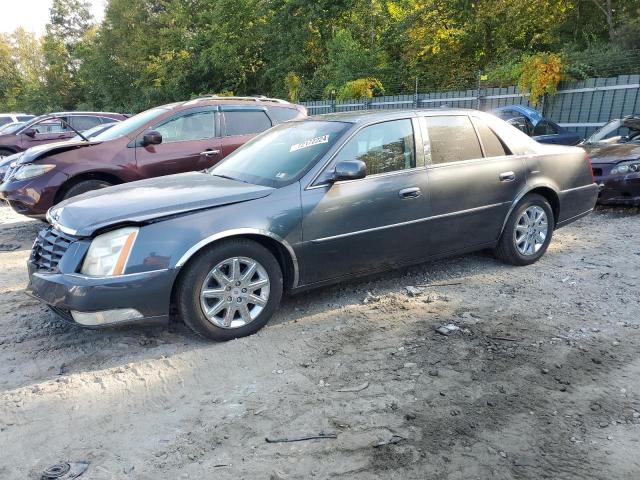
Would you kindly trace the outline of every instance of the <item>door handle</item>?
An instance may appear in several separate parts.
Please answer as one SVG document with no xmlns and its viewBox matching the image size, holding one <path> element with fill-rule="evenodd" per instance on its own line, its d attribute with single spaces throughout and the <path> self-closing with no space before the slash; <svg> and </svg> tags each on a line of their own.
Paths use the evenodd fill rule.
<svg viewBox="0 0 640 480">
<path fill-rule="evenodd" d="M 200 153 L 200 155 L 206 156 L 210 156 L 219 154 L 221 150 L 217 149 L 215 150 L 206 150 Z"/>
<path fill-rule="evenodd" d="M 514 181 L 516 177 L 514 172 L 512 171 L 508 171 L 510 172 L 504 172 L 499 175 L 499 178 L 501 182 L 509 182 Z"/>
<path fill-rule="evenodd" d="M 419 187 L 411 187 L 400 190 L 399 193 L 398 191 L 400 198 L 405 199 L 416 198 L 420 196 L 421 195 L 421 191 Z"/>
</svg>

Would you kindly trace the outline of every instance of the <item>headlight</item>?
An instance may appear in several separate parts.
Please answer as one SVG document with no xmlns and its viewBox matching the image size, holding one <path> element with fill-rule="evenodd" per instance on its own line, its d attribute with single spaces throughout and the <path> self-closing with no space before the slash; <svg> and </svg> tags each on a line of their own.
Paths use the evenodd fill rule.
<svg viewBox="0 0 640 480">
<path fill-rule="evenodd" d="M 55 168 L 55 165 L 28 164 L 27 164 L 19 167 L 15 174 L 13 175 L 13 179 L 18 180 L 25 180 L 36 177 L 42 175 Z"/>
<path fill-rule="evenodd" d="M 623 174 L 631 173 L 640 172 L 640 160 L 629 161 L 620 163 L 609 172 L 613 175 L 618 174 L 624 175 Z"/>
<path fill-rule="evenodd" d="M 124 271 L 139 229 L 135 227 L 126 227 L 99 235 L 93 240 L 90 246 L 82 266 L 81 273 L 90 276 L 108 276 L 121 275 Z"/>
</svg>

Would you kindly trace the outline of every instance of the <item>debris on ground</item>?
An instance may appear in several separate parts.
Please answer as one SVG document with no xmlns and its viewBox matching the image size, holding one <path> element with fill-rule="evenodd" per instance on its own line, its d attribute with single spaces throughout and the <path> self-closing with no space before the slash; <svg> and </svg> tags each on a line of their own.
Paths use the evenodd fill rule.
<svg viewBox="0 0 640 480">
<path fill-rule="evenodd" d="M 423 290 L 420 288 L 413 286 L 405 286 L 405 289 L 409 297 L 416 297 L 422 294 Z"/>
<path fill-rule="evenodd" d="M 46 468 L 42 473 L 41 480 L 72 480 L 81 476 L 89 467 L 90 463 L 85 461 L 78 462 L 61 462 Z"/>
<path fill-rule="evenodd" d="M 436 331 L 438 333 L 445 336 L 448 336 L 455 332 L 460 330 L 460 327 L 452 323 L 444 325 L 443 325 L 437 328 Z"/>
<path fill-rule="evenodd" d="M 361 384 L 356 386 L 350 387 L 346 387 L 336 390 L 336 392 L 342 392 L 340 393 L 349 392 L 357 392 L 361 391 L 365 389 L 369 386 L 369 382 L 365 382 Z"/>
<path fill-rule="evenodd" d="M 307 436 L 291 438 L 270 438 L 268 437 L 264 439 L 268 443 L 287 443 L 304 441 L 318 439 L 336 439 L 338 434 L 332 433 L 318 433 L 320 434 Z"/>
</svg>

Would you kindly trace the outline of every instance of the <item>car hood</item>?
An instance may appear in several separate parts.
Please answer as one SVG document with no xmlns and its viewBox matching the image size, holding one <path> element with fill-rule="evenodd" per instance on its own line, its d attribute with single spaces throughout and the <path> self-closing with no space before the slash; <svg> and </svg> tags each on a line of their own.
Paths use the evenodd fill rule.
<svg viewBox="0 0 640 480">
<path fill-rule="evenodd" d="M 30 148 L 23 152 L 18 162 L 21 164 L 31 163 L 39 158 L 74 149 L 87 147 L 101 143 L 102 142 L 97 142 L 78 140 L 69 140 L 35 146 Z"/>
<path fill-rule="evenodd" d="M 616 163 L 628 160 L 635 160 L 640 158 L 640 144 L 585 144 L 581 145 L 588 153 L 592 163 Z"/>
<path fill-rule="evenodd" d="M 268 196 L 275 189 L 214 176 L 200 172 L 190 172 L 123 184 L 90 192 L 68 199 L 51 208 L 47 217 L 55 225 L 67 232 L 80 236 L 89 236 L 102 228 L 129 223 L 140 223 L 168 216 L 242 202 Z"/>
</svg>

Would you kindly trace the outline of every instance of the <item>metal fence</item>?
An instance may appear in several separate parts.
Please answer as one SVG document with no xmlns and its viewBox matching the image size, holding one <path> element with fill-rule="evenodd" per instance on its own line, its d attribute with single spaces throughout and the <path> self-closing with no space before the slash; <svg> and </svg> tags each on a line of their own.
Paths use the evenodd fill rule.
<svg viewBox="0 0 640 480">
<path fill-rule="evenodd" d="M 543 115 L 561 125 L 586 137 L 611 119 L 634 113 L 640 113 L 640 75 L 621 75 L 616 77 L 606 78 L 597 78 L 563 83 L 555 95 L 544 98 L 537 108 L 542 111 Z M 388 96 L 338 101 L 333 100 L 303 102 L 311 115 L 325 113 L 377 109 L 426 108 L 448 107 L 455 108 L 472 108 L 488 111 L 498 107 L 516 104 L 531 106 L 527 94 L 522 93 L 514 86 L 501 88 L 485 88 L 470 90 L 424 93 L 409 95 Z"/>
</svg>

